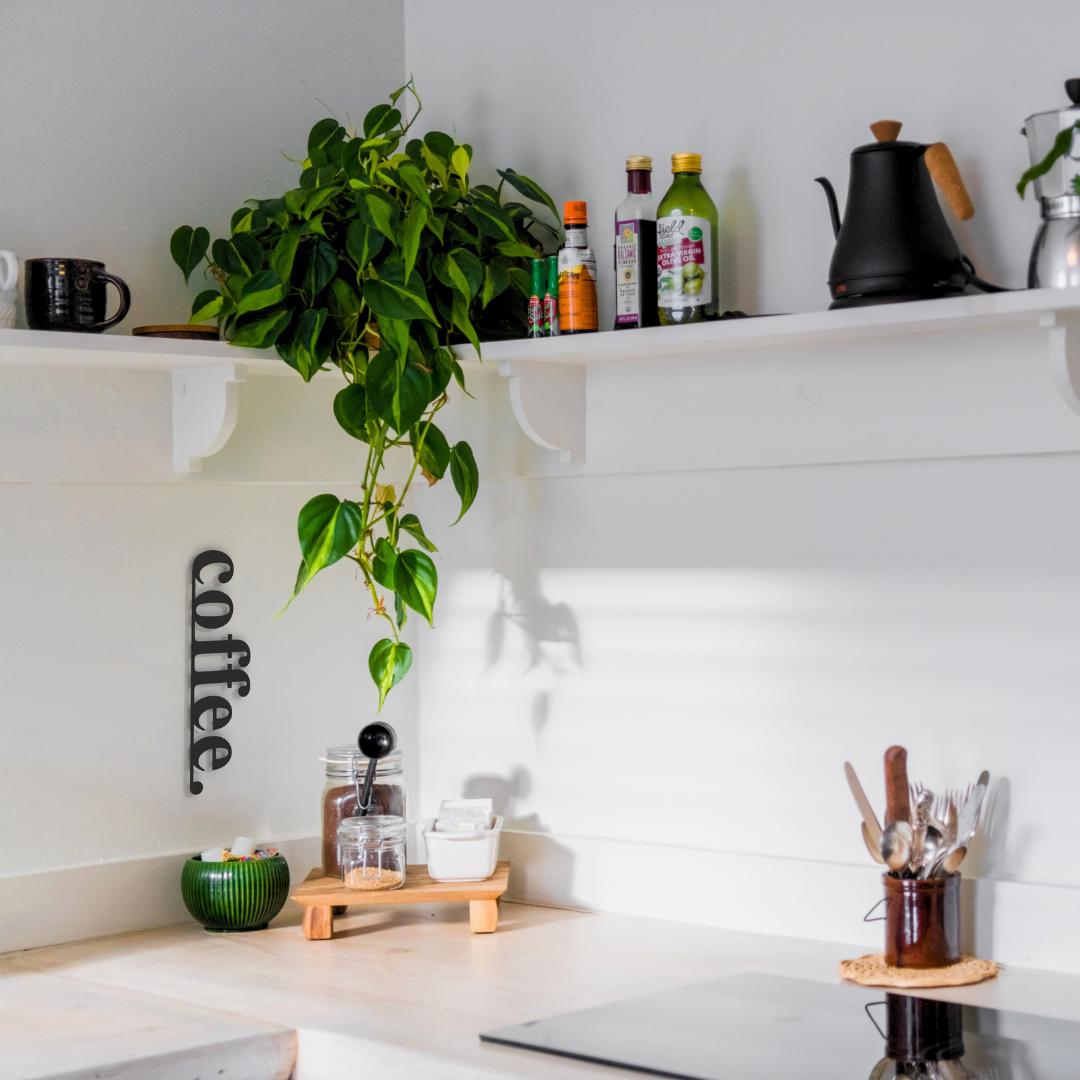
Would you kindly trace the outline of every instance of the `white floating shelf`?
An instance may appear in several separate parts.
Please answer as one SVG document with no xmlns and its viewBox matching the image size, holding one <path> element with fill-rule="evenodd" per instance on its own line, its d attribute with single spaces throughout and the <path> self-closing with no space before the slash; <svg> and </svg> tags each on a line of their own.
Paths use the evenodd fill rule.
<svg viewBox="0 0 1080 1080">
<path fill-rule="evenodd" d="M 250 372 L 269 375 L 297 375 L 271 350 L 238 349 L 225 343 L 114 335 L 0 329 L 0 365 L 117 370 L 172 371 L 172 421 L 173 465 L 177 474 L 200 472 L 203 458 L 220 451 L 232 434 L 238 418 L 239 399 L 238 386 Z"/>
<path fill-rule="evenodd" d="M 1080 450 L 1080 289 L 1032 290 L 868 307 L 484 345 L 484 360 L 498 360 L 500 373 L 510 379 L 510 399 L 520 427 L 539 445 L 558 450 L 563 461 L 588 462 L 591 471 L 632 471 L 1052 452 Z"/>
<path fill-rule="evenodd" d="M 488 343 L 482 352 L 509 380 L 511 405 L 519 425 L 532 440 L 593 473 L 659 471 L 1080 451 L 1080 289 L 1032 290 L 910 303 L 546 339 Z M 172 371 L 174 468 L 182 474 L 200 470 L 201 459 L 223 448 L 237 421 L 238 385 L 250 374 L 298 377 L 272 350 L 245 350 L 222 343 L 0 329 L 0 365 Z M 463 347 L 458 356 L 476 359 L 472 347 Z"/>
</svg>

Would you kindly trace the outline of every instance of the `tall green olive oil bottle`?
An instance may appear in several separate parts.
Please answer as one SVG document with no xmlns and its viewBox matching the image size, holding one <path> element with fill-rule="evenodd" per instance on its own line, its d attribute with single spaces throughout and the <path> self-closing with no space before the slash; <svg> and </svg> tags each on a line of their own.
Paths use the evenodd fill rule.
<svg viewBox="0 0 1080 1080">
<path fill-rule="evenodd" d="M 717 317 L 719 308 L 718 215 L 717 208 L 701 184 L 701 155 L 689 153 L 672 154 L 673 181 L 657 210 L 657 260 L 659 320 L 662 326 L 702 321 Z"/>
</svg>

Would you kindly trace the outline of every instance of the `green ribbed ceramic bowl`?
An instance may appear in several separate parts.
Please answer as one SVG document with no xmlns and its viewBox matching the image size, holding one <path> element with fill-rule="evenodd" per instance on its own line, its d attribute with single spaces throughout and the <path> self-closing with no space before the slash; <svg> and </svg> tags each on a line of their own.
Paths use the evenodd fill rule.
<svg viewBox="0 0 1080 1080">
<path fill-rule="evenodd" d="M 290 877 L 286 860 L 280 854 L 269 859 L 206 864 L 197 856 L 190 858 L 183 867 L 181 885 L 183 900 L 190 914 L 210 932 L 240 932 L 264 929 L 283 907 L 289 893 Z"/>
</svg>

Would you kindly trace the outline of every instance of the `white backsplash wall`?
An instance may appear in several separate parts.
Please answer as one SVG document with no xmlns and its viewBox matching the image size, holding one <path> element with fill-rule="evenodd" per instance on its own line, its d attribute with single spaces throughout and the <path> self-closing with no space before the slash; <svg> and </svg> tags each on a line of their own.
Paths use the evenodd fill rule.
<svg viewBox="0 0 1080 1080">
<path fill-rule="evenodd" d="M 865 851 L 841 764 L 851 759 L 880 814 L 883 810 L 882 752 L 893 742 L 908 746 L 912 776 L 934 788 L 972 783 L 984 767 L 994 776 L 987 831 L 965 863 L 965 946 L 1006 963 L 1080 974 L 1080 860 L 1069 841 L 1074 762 L 1080 749 L 1080 519 L 1078 455 L 607 475 L 565 464 L 525 440 L 511 417 L 504 378 L 472 375 L 480 400 L 447 415 L 447 434 L 474 442 L 483 481 L 475 509 L 443 540 L 436 631 L 420 634 L 422 812 L 455 795 L 491 795 L 508 819 L 513 894 L 545 902 L 881 947 L 881 925 L 860 920 L 882 893 L 877 869 Z M 586 198 L 599 269 L 602 329 L 613 319 L 610 226 L 627 154 L 653 154 L 657 196 L 667 190 L 672 151 L 702 152 L 705 185 L 721 209 L 725 305 L 763 312 L 822 310 L 833 239 L 818 174 L 831 177 L 844 207 L 850 149 L 871 139 L 868 123 L 887 117 L 904 121 L 903 137 L 950 144 L 978 209 L 969 224 L 946 217 L 985 278 L 1022 287 L 1039 213 L 1013 187 L 1029 161 L 1019 129 L 1028 113 L 1064 104 L 1063 79 L 1075 75 L 1080 14 L 1074 4 L 910 3 L 440 3 L 406 0 L 406 62 L 426 103 L 420 128 L 453 131 L 474 146 L 474 181 L 509 166 L 538 180 L 557 201 Z M 455 495 L 445 484 L 417 496 L 417 513 L 448 512 Z M 641 443 L 665 443 L 665 431 L 640 426 Z M 672 398 L 701 387 L 672 376 Z"/>
<path fill-rule="evenodd" d="M 514 894 L 540 901 L 757 931 L 880 945 L 880 926 L 860 921 L 880 895 L 880 876 L 865 851 L 841 764 L 851 760 L 880 816 L 884 813 L 882 751 L 895 742 L 908 747 L 911 776 L 935 790 L 972 783 L 984 767 L 994 776 L 986 827 L 963 869 L 979 886 L 968 900 L 967 945 L 1006 963 L 1080 973 L 1074 922 L 1080 899 L 1080 860 L 1070 842 L 1073 765 L 1080 750 L 1080 571 L 1080 505 L 1067 494 L 1080 484 L 1080 458 L 1074 454 L 600 477 L 563 465 L 560 477 L 529 477 L 524 464 L 534 448 L 513 433 L 505 378 L 470 375 L 480 402 L 457 409 L 447 437 L 472 439 L 481 465 L 482 489 L 471 514 L 443 537 L 436 630 L 420 634 L 421 813 L 433 814 L 441 798 L 490 795 L 507 819 Z M 455 494 L 442 484 L 416 498 L 420 517 L 446 518 Z"/>
<path fill-rule="evenodd" d="M 171 384 L 168 372 L 0 369 L 0 916 L 0 948 L 12 949 L 185 920 L 178 878 L 185 855 L 244 834 L 283 847 L 300 881 L 317 861 L 324 749 L 353 739 L 378 702 L 367 668 L 367 651 L 380 634 L 347 565 L 330 568 L 279 620 L 300 560 L 294 521 L 305 500 L 324 491 L 354 494 L 362 465 L 357 445 L 331 421 L 335 382 L 252 376 L 240 386 L 240 416 L 232 440 L 194 476 L 178 478 L 171 467 Z M 99 258 L 131 285 L 134 308 L 116 334 L 141 324 L 186 321 L 193 296 L 206 285 L 197 271 L 187 288 L 169 255 L 169 235 L 182 222 L 227 234 L 230 215 L 248 197 L 273 196 L 295 184 L 298 168 L 278 151 L 302 156 L 310 126 L 329 114 L 355 120 L 404 81 L 401 3 L 48 2 L 8 1 L 0 14 L 0 66 L 5 84 L 0 163 L 0 245 L 21 257 L 61 255 Z M 190 797 L 186 786 L 188 577 L 191 557 L 209 546 L 223 549 L 235 559 L 231 632 L 251 644 L 251 693 L 234 701 L 229 765 L 204 777 L 204 793 Z M 416 762 L 413 697 L 408 684 L 397 689 L 384 712 L 401 732 L 409 762 Z"/>
</svg>

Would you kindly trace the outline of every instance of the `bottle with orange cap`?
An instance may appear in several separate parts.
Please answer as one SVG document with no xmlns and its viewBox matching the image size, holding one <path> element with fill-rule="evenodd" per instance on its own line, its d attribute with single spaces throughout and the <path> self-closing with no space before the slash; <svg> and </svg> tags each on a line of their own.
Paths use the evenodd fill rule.
<svg viewBox="0 0 1080 1080">
<path fill-rule="evenodd" d="M 719 309 L 718 236 L 718 215 L 716 207 L 701 183 L 701 155 L 689 153 L 672 154 L 673 182 L 660 204 L 657 214 L 657 259 L 659 316 L 661 325 L 682 324 L 716 317 Z"/>
<path fill-rule="evenodd" d="M 558 253 L 558 306 L 560 335 L 598 331 L 598 314 L 596 284 L 597 276 L 595 256 L 588 246 L 586 202 L 582 201 L 567 201 L 564 205 L 565 246 Z"/>
</svg>

